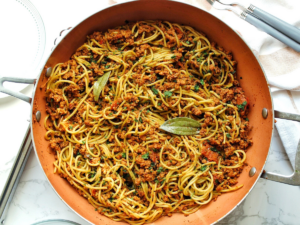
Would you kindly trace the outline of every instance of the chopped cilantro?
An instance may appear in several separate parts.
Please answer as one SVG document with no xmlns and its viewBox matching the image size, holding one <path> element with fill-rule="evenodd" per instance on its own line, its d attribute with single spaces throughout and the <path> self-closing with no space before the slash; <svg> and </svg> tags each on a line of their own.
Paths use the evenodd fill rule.
<svg viewBox="0 0 300 225">
<path fill-rule="evenodd" d="M 197 62 L 199 62 L 203 60 L 203 57 L 201 57 L 197 59 Z"/>
<path fill-rule="evenodd" d="M 107 62 L 105 61 L 100 62 L 103 64 L 107 64 Z"/>
<path fill-rule="evenodd" d="M 163 168 L 161 167 L 160 166 L 156 172 L 157 172 L 157 175 L 163 171 Z"/>
<path fill-rule="evenodd" d="M 166 98 L 171 97 L 172 96 L 172 92 L 170 91 L 165 91 L 164 94 Z"/>
<path fill-rule="evenodd" d="M 142 155 L 142 158 L 146 160 L 149 158 L 149 153 L 147 151 L 147 153 Z"/>
<path fill-rule="evenodd" d="M 212 147 L 209 149 L 215 152 L 219 151 L 217 150 L 216 147 Z"/>
<path fill-rule="evenodd" d="M 159 101 L 158 106 L 161 106 L 161 103 Z"/>
<path fill-rule="evenodd" d="M 163 180 L 162 179 L 161 184 L 163 184 L 164 183 L 166 179 L 164 177 Z"/>
<path fill-rule="evenodd" d="M 93 178 L 96 174 L 97 173 L 90 173 L 90 178 Z"/>
<path fill-rule="evenodd" d="M 171 51 L 173 51 L 177 48 L 175 47 L 173 47 L 172 46 Z"/>
<path fill-rule="evenodd" d="M 122 153 L 122 158 L 126 158 L 126 153 Z"/>
<path fill-rule="evenodd" d="M 199 86 L 196 84 L 194 88 L 194 89 L 196 92 L 199 91 Z"/>
<path fill-rule="evenodd" d="M 107 70 L 110 66 L 111 65 L 106 65 L 105 67 Z"/>
<path fill-rule="evenodd" d="M 83 141 L 82 140 L 82 144 L 85 144 L 87 142 Z"/>
<path fill-rule="evenodd" d="M 227 138 L 231 138 L 231 136 L 228 132 L 226 135 Z"/>
<path fill-rule="evenodd" d="M 180 60 L 182 63 L 184 59 L 183 55 Z"/>
<path fill-rule="evenodd" d="M 248 121 L 249 121 L 248 117 L 246 117 L 245 120 Z"/>
<path fill-rule="evenodd" d="M 151 88 L 153 89 L 151 89 L 154 94 L 157 95 L 159 93 L 158 90 L 153 87 Z"/>
<path fill-rule="evenodd" d="M 139 119 L 140 123 L 143 123 L 143 121 L 141 117 Z"/>
<path fill-rule="evenodd" d="M 238 109 L 238 110 L 242 110 L 240 109 L 244 110 L 244 108 L 247 104 L 247 101 L 244 101 L 243 103 L 239 105 L 239 104 L 236 105 Z"/>
<path fill-rule="evenodd" d="M 231 74 L 233 75 L 237 72 L 235 71 L 231 72 Z"/>
<path fill-rule="evenodd" d="M 200 82 L 204 87 L 205 84 L 203 78 L 202 80 L 201 78 Z"/>
<path fill-rule="evenodd" d="M 71 126 L 69 126 L 69 129 L 73 129 L 73 127 Z"/>
<path fill-rule="evenodd" d="M 137 122 L 139 121 L 135 118 L 134 121 Z"/>
<path fill-rule="evenodd" d="M 202 166 L 200 170 L 203 171 L 205 171 L 207 169 L 207 165 L 203 165 L 205 166 Z"/>
<path fill-rule="evenodd" d="M 92 51 L 90 56 L 91 62 L 97 63 L 98 62 L 94 59 Z"/>
<path fill-rule="evenodd" d="M 176 57 L 174 54 L 171 58 L 171 59 L 175 59 Z"/>
<path fill-rule="evenodd" d="M 112 196 L 111 196 L 109 199 L 111 203 L 114 199 Z"/>
<path fill-rule="evenodd" d="M 190 44 L 190 42 L 188 41 L 185 42 L 188 44 Z"/>
</svg>

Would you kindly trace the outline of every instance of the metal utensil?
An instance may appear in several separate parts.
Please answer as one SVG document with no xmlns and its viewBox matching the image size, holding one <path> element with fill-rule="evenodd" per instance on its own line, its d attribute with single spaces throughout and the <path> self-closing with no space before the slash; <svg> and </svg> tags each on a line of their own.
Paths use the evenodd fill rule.
<svg viewBox="0 0 300 225">
<path fill-rule="evenodd" d="M 234 13 L 241 18 L 246 21 L 277 39 L 298 52 L 300 52 L 300 30 L 297 28 L 264 11 L 258 8 L 253 5 L 251 5 L 247 8 L 242 5 L 238 3 L 231 3 L 218 0 L 207 0 L 207 2 L 211 4 L 215 9 L 222 10 L 226 10 L 230 11 Z"/>
</svg>

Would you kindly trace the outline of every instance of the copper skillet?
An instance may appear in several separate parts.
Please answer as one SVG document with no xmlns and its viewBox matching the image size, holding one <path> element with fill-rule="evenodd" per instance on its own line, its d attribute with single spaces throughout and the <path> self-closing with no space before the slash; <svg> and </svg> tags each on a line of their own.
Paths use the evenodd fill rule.
<svg viewBox="0 0 300 225">
<path fill-rule="evenodd" d="M 125 23 L 125 20 L 132 21 L 155 19 L 165 20 L 189 25 L 206 34 L 209 39 L 216 42 L 227 50 L 232 51 L 234 58 L 238 63 L 237 75 L 238 73 L 240 83 L 249 98 L 251 105 L 251 111 L 249 117 L 253 129 L 250 135 L 253 139 L 254 144 L 247 153 L 247 165 L 238 181 L 245 186 L 234 192 L 223 194 L 218 200 L 203 207 L 197 212 L 187 217 L 181 214 L 175 214 L 171 217 L 160 218 L 155 224 L 163 224 L 164 222 L 175 225 L 184 224 L 213 224 L 231 212 L 247 195 L 261 176 L 269 151 L 273 129 L 274 116 L 291 120 L 300 121 L 300 116 L 286 113 L 274 112 L 268 83 L 260 63 L 251 50 L 239 35 L 223 22 L 207 12 L 188 4 L 174 1 L 160 0 L 143 0 L 141 1 L 133 1 L 115 5 L 102 10 L 86 19 L 72 29 L 56 47 L 46 62 L 45 66 L 52 67 L 57 63 L 66 61 L 85 40 L 87 35 L 97 30 L 105 30 Z M 49 144 L 44 137 L 45 131 L 43 123 L 46 115 L 44 94 L 46 89 L 41 88 L 46 81 L 45 77 L 46 71 L 43 71 L 41 75 L 36 79 L 0 78 L 0 91 L 11 95 L 28 102 L 32 105 L 31 122 L 31 133 L 36 154 L 43 169 L 49 181 L 60 198 L 81 217 L 94 224 L 120 224 L 98 214 L 91 205 L 72 188 L 67 181 L 53 173 L 54 154 L 49 150 Z M 19 93 L 14 93 L 6 89 L 1 85 L 6 81 L 24 83 L 36 83 L 32 98 Z M 300 177 L 296 174 L 285 176 L 265 172 L 262 177 L 273 180 L 294 185 L 300 185 Z M 300 153 L 296 157 L 296 165 L 300 165 Z"/>
</svg>

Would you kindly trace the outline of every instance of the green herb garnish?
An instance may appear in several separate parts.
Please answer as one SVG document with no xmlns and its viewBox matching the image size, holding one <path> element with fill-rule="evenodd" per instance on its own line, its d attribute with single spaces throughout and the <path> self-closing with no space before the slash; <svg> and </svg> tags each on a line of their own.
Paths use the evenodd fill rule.
<svg viewBox="0 0 300 225">
<path fill-rule="evenodd" d="M 147 153 L 142 155 L 142 158 L 146 160 L 149 158 L 149 153 L 147 151 Z"/>
<path fill-rule="evenodd" d="M 164 94 L 166 98 L 171 97 L 172 96 L 172 92 L 170 91 L 165 91 Z"/>
<path fill-rule="evenodd" d="M 205 165 L 200 168 L 201 171 L 205 171 L 207 169 L 207 165 Z"/>
<path fill-rule="evenodd" d="M 154 94 L 157 95 L 159 93 L 158 90 L 153 87 L 151 88 L 153 89 L 151 89 Z"/>
<path fill-rule="evenodd" d="M 156 172 L 157 172 L 157 175 L 163 171 L 163 168 L 161 167 L 160 166 Z"/>
<path fill-rule="evenodd" d="M 244 101 L 243 103 L 239 105 L 239 104 L 236 105 L 238 109 L 238 110 L 242 110 L 240 109 L 244 110 L 244 108 L 247 104 L 247 101 Z"/>
</svg>

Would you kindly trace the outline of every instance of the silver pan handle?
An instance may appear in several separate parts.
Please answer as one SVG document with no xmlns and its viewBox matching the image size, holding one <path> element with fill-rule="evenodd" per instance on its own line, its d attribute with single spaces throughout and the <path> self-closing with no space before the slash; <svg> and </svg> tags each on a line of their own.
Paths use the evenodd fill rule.
<svg viewBox="0 0 300 225">
<path fill-rule="evenodd" d="M 295 162 L 295 169 L 292 175 L 286 176 L 280 174 L 269 172 L 263 172 L 261 176 L 262 178 L 291 185 L 300 186 L 300 140 L 299 140 L 296 153 Z M 277 118 L 289 120 L 296 121 L 300 122 L 300 115 L 296 114 L 282 112 L 274 110 L 274 114 L 275 118 Z"/>
<path fill-rule="evenodd" d="M 15 92 L 4 87 L 3 84 L 5 82 L 23 83 L 28 84 L 35 84 L 36 80 L 36 79 L 19 78 L 11 77 L 0 77 L 0 92 L 7 94 L 14 97 L 18 98 L 31 104 L 32 98 L 25 95 L 19 92 Z"/>
</svg>

